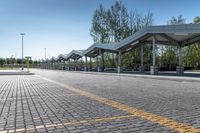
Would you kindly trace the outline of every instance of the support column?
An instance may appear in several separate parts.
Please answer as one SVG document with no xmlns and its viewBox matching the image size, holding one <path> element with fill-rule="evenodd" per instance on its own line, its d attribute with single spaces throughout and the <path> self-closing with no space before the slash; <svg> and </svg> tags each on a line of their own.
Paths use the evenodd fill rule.
<svg viewBox="0 0 200 133">
<path fill-rule="evenodd" d="M 156 47 L 156 39 L 154 34 L 153 39 L 153 47 L 152 51 L 153 57 L 153 66 L 151 66 L 150 74 L 153 75 L 159 74 L 158 73 L 158 67 L 156 65 L 156 49 L 155 51 Z"/>
<path fill-rule="evenodd" d="M 64 68 L 62 69 L 66 70 L 66 61 L 64 59 Z"/>
<path fill-rule="evenodd" d="M 184 74 L 184 67 L 182 65 L 182 48 L 181 44 L 179 44 L 178 49 L 178 59 L 179 63 L 178 61 L 179 66 L 176 67 L 176 71 L 177 75 L 181 75 L 180 76 Z"/>
<path fill-rule="evenodd" d="M 58 61 L 58 70 L 61 70 L 61 61 Z"/>
<path fill-rule="evenodd" d="M 122 72 L 121 65 L 121 59 L 122 61 L 121 54 L 121 50 L 119 50 L 117 54 L 118 58 L 118 62 L 117 65 L 118 63 L 117 68 L 117 72 L 120 73 Z"/>
<path fill-rule="evenodd" d="M 105 66 L 104 55 L 104 51 L 102 51 L 101 60 L 102 58 L 102 72 L 104 72 Z"/>
<path fill-rule="evenodd" d="M 98 62 L 97 60 L 98 64 L 97 63 L 98 66 L 98 72 L 102 71 L 100 70 L 101 68 L 101 49 L 99 49 L 99 55 L 97 56 Z"/>
<path fill-rule="evenodd" d="M 89 71 L 92 71 L 92 61 L 90 56 L 90 64 Z"/>
<path fill-rule="evenodd" d="M 81 72 L 84 68 L 83 67 L 83 60 L 81 56 L 81 62 L 80 60 L 81 68 Z"/>
<path fill-rule="evenodd" d="M 74 62 L 74 71 L 77 71 L 77 57 L 75 57 Z"/>
<path fill-rule="evenodd" d="M 87 56 L 85 56 L 85 66 L 84 70 L 86 73 L 87 69 Z"/>
<path fill-rule="evenodd" d="M 144 61 L 143 57 L 144 55 L 143 51 L 144 47 L 143 43 L 142 45 L 141 43 L 141 54 L 140 52 L 141 56 L 141 61 L 140 72 L 143 73 L 145 72 Z"/>
<path fill-rule="evenodd" d="M 100 48 L 99 51 L 99 59 L 98 72 L 103 72 L 104 70 L 104 53 Z"/>
<path fill-rule="evenodd" d="M 71 63 L 70 65 L 70 58 L 68 61 L 68 68 L 70 72 Z"/>
<path fill-rule="evenodd" d="M 99 63 L 99 56 L 96 57 L 97 67 L 97 72 L 101 71 L 100 70 Z"/>
<path fill-rule="evenodd" d="M 57 63 L 57 70 L 59 70 L 59 60 Z"/>
<path fill-rule="evenodd" d="M 63 61 L 62 59 L 60 65 L 61 63 L 61 70 L 63 70 Z"/>
</svg>

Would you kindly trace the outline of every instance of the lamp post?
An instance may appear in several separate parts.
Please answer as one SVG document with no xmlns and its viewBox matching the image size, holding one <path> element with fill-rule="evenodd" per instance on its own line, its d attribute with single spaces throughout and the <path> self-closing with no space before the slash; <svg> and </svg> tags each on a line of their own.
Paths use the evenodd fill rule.
<svg viewBox="0 0 200 133">
<path fill-rule="evenodd" d="M 45 49 L 45 62 L 46 60 L 46 47 Z"/>
<path fill-rule="evenodd" d="M 22 70 L 24 70 L 23 61 L 23 36 L 26 34 L 24 33 L 19 34 L 22 36 Z"/>
</svg>

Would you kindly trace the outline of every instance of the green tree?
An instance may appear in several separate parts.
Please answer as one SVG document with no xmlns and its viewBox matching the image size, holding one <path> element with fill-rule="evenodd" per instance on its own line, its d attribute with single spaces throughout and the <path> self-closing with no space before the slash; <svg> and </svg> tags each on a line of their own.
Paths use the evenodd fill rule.
<svg viewBox="0 0 200 133">
<path fill-rule="evenodd" d="M 180 15 L 177 17 L 173 16 L 169 21 L 168 24 L 172 25 L 185 24 L 186 23 L 186 19 L 182 17 L 184 16 Z"/>
<path fill-rule="evenodd" d="M 129 36 L 129 30 L 128 23 L 129 17 L 127 9 L 122 3 L 117 1 L 114 5 L 112 5 L 110 9 L 107 10 L 107 19 L 109 23 L 108 22 L 108 27 L 110 31 L 110 35 L 109 33 L 112 42 L 118 42 L 125 38 Z"/>
<path fill-rule="evenodd" d="M 153 21 L 153 13 L 149 12 L 145 15 L 139 14 L 136 10 L 134 11 L 129 12 L 127 8 L 122 4 L 123 3 L 118 1 L 114 3 L 110 8 L 106 9 L 100 4 L 100 5 L 95 11 L 92 20 L 92 26 L 90 32 L 94 42 L 105 43 L 115 43 L 120 41 L 126 38 L 142 28 L 152 25 Z M 116 63 L 116 55 L 108 53 L 106 53 L 105 56 L 105 61 L 109 61 L 105 64 L 110 67 L 114 67 Z M 124 63 L 126 64 L 130 64 L 130 59 L 132 63 L 134 59 L 135 61 L 139 55 L 134 54 L 139 52 L 137 48 L 136 51 L 130 51 L 127 56 L 128 56 L 128 60 L 126 61 L 125 59 Z"/>
<path fill-rule="evenodd" d="M 193 21 L 194 23 L 199 24 L 200 22 L 200 16 L 198 16 L 194 18 Z"/>
<path fill-rule="evenodd" d="M 90 31 L 90 33 L 94 41 L 94 42 L 103 43 L 107 43 L 109 39 L 109 33 L 107 18 L 107 13 L 102 4 L 100 4 L 99 8 L 95 10 L 92 20 L 92 27 Z"/>
</svg>

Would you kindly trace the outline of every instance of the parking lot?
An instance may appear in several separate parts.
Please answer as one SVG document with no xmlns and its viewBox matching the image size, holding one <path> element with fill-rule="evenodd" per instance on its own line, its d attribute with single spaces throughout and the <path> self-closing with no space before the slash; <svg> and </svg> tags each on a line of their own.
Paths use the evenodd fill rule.
<svg viewBox="0 0 200 133">
<path fill-rule="evenodd" d="M 91 133 L 106 132 L 120 133 L 129 132 L 153 132 L 200 132 L 200 82 L 164 80 L 145 78 L 111 75 L 97 74 L 88 74 L 76 72 L 70 72 L 47 70 L 36 70 L 32 70 L 36 75 L 18 75 L 0 76 L 0 133 L 13 132 L 50 132 Z"/>
</svg>

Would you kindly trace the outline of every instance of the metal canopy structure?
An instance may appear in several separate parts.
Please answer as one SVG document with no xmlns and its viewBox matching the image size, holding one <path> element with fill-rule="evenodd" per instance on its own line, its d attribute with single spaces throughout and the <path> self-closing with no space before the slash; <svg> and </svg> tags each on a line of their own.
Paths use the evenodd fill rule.
<svg viewBox="0 0 200 133">
<path fill-rule="evenodd" d="M 81 58 L 84 54 L 83 55 L 84 50 L 73 50 L 66 56 L 66 60 L 72 59 L 77 60 Z"/>
<path fill-rule="evenodd" d="M 97 57 L 95 56 L 99 55 L 99 49 L 103 49 L 104 51 L 113 52 L 117 52 L 115 47 L 117 46 L 114 44 L 105 44 L 95 43 L 92 45 L 83 52 L 84 55 L 90 57 Z"/>
<path fill-rule="evenodd" d="M 54 57 L 53 57 L 49 60 L 52 62 L 54 62 L 58 59 Z"/>
<path fill-rule="evenodd" d="M 182 74 L 184 70 L 183 66 L 182 65 L 182 47 L 188 46 L 200 41 L 200 24 L 183 24 L 179 25 L 171 25 L 151 26 L 143 29 L 139 31 L 127 38 L 121 41 L 120 42 L 107 44 L 95 43 L 89 47 L 85 50 L 72 50 L 69 54 L 65 55 L 62 54 L 58 56 L 58 59 L 63 59 L 68 60 L 73 59 L 75 63 L 75 61 L 84 56 L 85 56 L 85 71 L 87 71 L 87 57 L 90 57 L 90 63 L 92 57 L 97 57 L 99 66 L 98 71 L 103 71 L 104 67 L 104 52 L 118 53 L 117 54 L 118 65 L 117 69 L 119 73 L 121 70 L 121 64 L 122 60 L 121 56 L 124 52 L 125 53 L 134 48 L 139 47 L 141 48 L 141 72 L 145 71 L 144 70 L 143 57 L 143 48 L 145 44 L 151 44 L 153 45 L 152 52 L 153 54 L 152 59 L 153 65 L 151 68 L 151 74 L 156 74 L 158 70 L 158 68 L 156 65 L 156 50 L 155 52 L 156 45 L 168 45 L 177 46 L 178 48 L 178 52 L 179 62 L 177 68 L 177 73 Z"/>
<path fill-rule="evenodd" d="M 154 37 L 157 44 L 180 46 L 178 45 L 185 46 L 190 45 L 200 40 L 200 24 L 184 24 L 180 25 L 169 25 L 155 26 L 151 26 L 143 29 L 137 32 L 131 36 L 117 43 L 107 44 L 96 43 L 92 45 L 84 51 L 84 55 L 94 57 L 98 55 L 98 49 L 102 49 L 109 52 L 117 52 L 118 50 L 122 50 L 122 52 L 126 52 L 130 47 L 136 47 L 141 44 L 152 44 L 152 41 Z"/>
<path fill-rule="evenodd" d="M 157 44 L 170 45 L 180 46 L 179 45 L 185 46 L 190 45 L 196 42 L 200 41 L 200 24 L 184 24 L 182 25 L 170 25 L 154 26 L 148 27 L 141 30 L 137 32 L 131 36 L 125 39 L 118 43 L 116 43 L 116 47 L 115 48 L 119 50 L 119 49 L 124 50 L 128 48 L 128 47 L 132 47 L 137 46 L 141 44 L 151 44 L 154 37 Z"/>
<path fill-rule="evenodd" d="M 131 36 L 125 39 L 120 42 L 116 43 L 116 48 L 120 53 L 124 53 L 135 47 L 141 47 L 141 64 L 140 71 L 144 73 L 143 58 L 143 45 L 147 44 L 151 44 L 153 45 L 152 52 L 153 53 L 152 60 L 152 64 L 153 64 L 150 69 L 150 74 L 154 75 L 158 73 L 158 68 L 156 65 L 156 51 L 155 49 L 157 44 L 162 45 L 173 45 L 178 47 L 178 65 L 176 69 L 178 75 L 182 75 L 184 72 L 184 68 L 182 65 L 182 47 L 190 45 L 200 41 L 200 24 L 183 24 L 181 25 L 172 25 L 154 26 L 148 27 L 141 30 L 137 32 Z M 118 59 L 118 64 L 119 64 L 118 68 L 118 72 L 120 72 L 120 66 L 121 61 L 119 60 Z M 118 58 L 120 59 L 121 54 L 119 54 Z"/>
<path fill-rule="evenodd" d="M 61 60 L 65 61 L 67 56 L 66 54 L 60 54 L 57 58 L 58 61 L 63 61 Z"/>
</svg>

